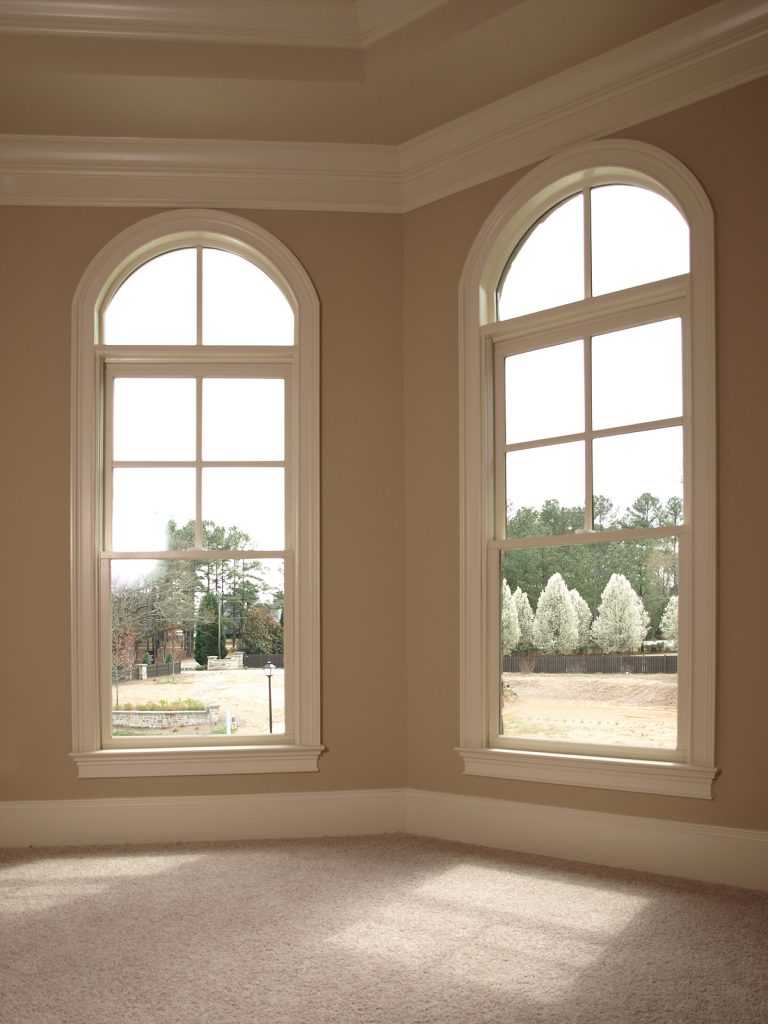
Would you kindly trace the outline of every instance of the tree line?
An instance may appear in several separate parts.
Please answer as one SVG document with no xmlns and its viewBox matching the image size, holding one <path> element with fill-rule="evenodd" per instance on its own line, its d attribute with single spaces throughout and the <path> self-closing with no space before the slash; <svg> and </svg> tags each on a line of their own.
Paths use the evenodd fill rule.
<svg viewBox="0 0 768 1024">
<path fill-rule="evenodd" d="M 193 656 L 204 665 L 210 655 L 224 657 L 229 646 L 248 653 L 279 654 L 283 649 L 283 592 L 268 582 L 261 561 L 250 559 L 222 559 L 215 556 L 216 550 L 236 550 L 250 547 L 250 537 L 237 527 L 223 527 L 211 521 L 203 521 L 203 547 L 212 553 L 208 559 L 161 560 L 151 572 L 133 580 L 112 584 L 112 659 L 114 668 L 128 668 L 141 657 L 158 662 L 176 661 L 185 656 Z M 195 523 L 178 524 L 172 520 L 167 524 L 170 550 L 182 551 L 194 547 Z"/>
<path fill-rule="evenodd" d="M 576 590 L 587 606 L 592 620 L 596 615 L 605 589 L 612 575 L 619 574 L 627 580 L 642 602 L 649 617 L 648 634 L 650 638 L 660 638 L 661 619 L 670 598 L 678 593 L 678 563 L 677 540 L 674 536 L 637 540 L 613 540 L 608 542 L 516 549 L 502 552 L 502 576 L 513 592 L 518 588 L 530 598 L 533 612 L 552 575 L 560 574 L 569 588 Z M 605 497 L 596 495 L 593 505 L 594 531 L 673 526 L 682 523 L 682 503 L 678 497 L 664 502 L 646 491 L 622 513 Z M 557 500 L 549 499 L 539 508 L 508 509 L 506 534 L 508 539 L 568 535 L 584 529 L 584 506 L 562 507 Z"/>
<path fill-rule="evenodd" d="M 568 654 L 595 648 L 604 653 L 626 653 L 638 651 L 649 633 L 650 617 L 641 599 L 627 579 L 620 573 L 612 574 L 603 592 L 595 617 L 577 589 L 570 588 L 558 572 L 550 577 L 538 598 L 534 612 L 527 594 L 517 587 L 513 592 L 505 578 L 502 582 L 501 618 L 501 653 L 505 655 L 518 651 L 538 651 L 548 654 Z M 668 600 L 660 621 L 659 631 L 669 648 L 676 650 L 678 637 L 678 598 L 674 594 Z"/>
<path fill-rule="evenodd" d="M 678 551 L 676 537 L 651 538 L 507 550 L 502 553 L 502 645 L 506 654 L 514 650 L 544 650 L 559 654 L 595 647 L 605 652 L 637 650 L 645 639 L 662 639 L 677 648 Z M 673 526 L 682 523 L 682 502 L 676 497 L 664 502 L 646 491 L 623 512 L 604 496 L 594 496 L 593 521 L 595 531 Z M 506 538 L 564 536 L 584 529 L 584 506 L 568 507 L 551 498 L 538 507 L 508 508 Z"/>
</svg>

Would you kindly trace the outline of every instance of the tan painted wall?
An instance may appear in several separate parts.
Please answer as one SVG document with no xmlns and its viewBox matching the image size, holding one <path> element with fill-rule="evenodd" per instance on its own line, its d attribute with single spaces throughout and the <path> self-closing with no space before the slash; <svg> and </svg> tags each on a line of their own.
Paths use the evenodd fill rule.
<svg viewBox="0 0 768 1024">
<path fill-rule="evenodd" d="M 244 213 L 284 241 L 305 265 L 318 291 L 322 309 L 322 577 L 323 739 L 327 747 L 319 774 L 182 778 L 157 780 L 77 780 L 70 758 L 69 580 L 69 435 L 70 311 L 73 292 L 90 259 L 119 231 L 152 211 L 131 210 L 0 208 L 0 328 L 4 373 L 0 410 L 2 504 L 0 508 L 4 577 L 0 590 L 2 710 L 0 714 L 0 799 L 41 799 L 135 795 L 184 795 L 400 786 L 404 783 L 403 559 L 401 218 L 390 216 L 283 212 Z"/>
<path fill-rule="evenodd" d="M 489 211 L 519 175 L 510 175 L 401 217 L 265 211 L 244 213 L 276 235 L 300 257 L 319 291 L 323 318 L 322 376 L 323 738 L 328 747 L 316 775 L 77 781 L 69 760 L 70 732 L 68 525 L 70 300 L 79 279 L 94 254 L 120 230 L 144 216 L 141 210 L 0 208 L 0 336 L 5 374 L 0 401 L 0 524 L 5 572 L 0 588 L 3 710 L 0 716 L 0 799 L 209 794 L 409 786 L 441 791 L 744 827 L 768 828 L 768 694 L 760 645 L 766 629 L 766 549 L 750 538 L 761 530 L 768 488 L 761 464 L 768 433 L 765 404 L 768 279 L 765 251 L 766 81 L 747 86 L 623 133 L 668 149 L 693 170 L 713 200 L 718 234 L 719 566 L 718 763 L 723 770 L 711 802 L 463 777 L 454 747 L 458 740 L 458 432 L 457 287 L 466 254 Z M 22 668 L 10 664 L 15 655 L 33 655 Z"/>
<path fill-rule="evenodd" d="M 621 133 L 666 149 L 689 167 L 704 186 L 715 208 L 717 235 L 719 527 L 719 583 L 717 761 L 722 771 L 711 802 L 520 782 L 463 777 L 455 747 L 458 742 L 459 521 L 457 291 L 466 255 L 489 212 L 523 172 L 499 179 L 408 214 L 405 232 L 405 437 L 408 699 L 408 782 L 411 787 L 621 813 L 756 828 L 768 828 L 768 692 L 763 649 L 768 613 L 765 586 L 768 575 L 766 547 L 757 539 L 763 531 L 768 498 L 764 460 L 768 437 L 766 412 L 768 289 L 766 173 L 768 150 L 764 128 L 768 96 L 767 79 Z"/>
</svg>

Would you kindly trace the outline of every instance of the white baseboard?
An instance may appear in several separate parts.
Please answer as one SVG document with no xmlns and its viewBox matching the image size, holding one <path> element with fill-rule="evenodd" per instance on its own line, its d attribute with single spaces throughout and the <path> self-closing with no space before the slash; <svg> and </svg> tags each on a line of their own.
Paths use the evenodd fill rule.
<svg viewBox="0 0 768 1024">
<path fill-rule="evenodd" d="M 700 825 L 417 790 L 391 789 L 205 797 L 172 797 L 0 802 L 0 846 L 16 847 L 303 837 L 401 832 L 744 887 L 768 890 L 768 832 Z"/>
<path fill-rule="evenodd" d="M 636 817 L 415 790 L 407 790 L 405 830 L 409 833 L 472 843 L 505 849 L 744 887 L 768 890 L 768 832 Z"/>
<path fill-rule="evenodd" d="M 405 823 L 405 803 L 402 789 L 338 791 L 220 796 L 84 799 L 0 803 L 0 846 L 44 846 L 255 839 L 364 834 L 403 831 Z"/>
</svg>

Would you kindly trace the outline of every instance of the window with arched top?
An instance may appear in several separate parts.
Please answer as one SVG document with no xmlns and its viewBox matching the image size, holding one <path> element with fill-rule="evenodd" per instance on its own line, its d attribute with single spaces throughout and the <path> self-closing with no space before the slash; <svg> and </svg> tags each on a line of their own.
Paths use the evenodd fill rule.
<svg viewBox="0 0 768 1024">
<path fill-rule="evenodd" d="M 463 583 L 462 592 L 462 755 L 469 774 L 708 797 L 714 775 L 714 366 L 711 211 L 699 185 L 677 162 L 656 150 L 635 143 L 591 144 L 556 158 L 525 177 L 490 216 L 468 260 L 462 284 Z"/>
<path fill-rule="evenodd" d="M 223 213 L 181 213 L 155 216 L 127 230 L 102 251 L 85 274 L 74 303 L 73 448 L 74 756 L 81 777 L 296 771 L 316 771 L 319 752 L 318 301 L 310 280 L 296 258 L 274 237 L 246 221 Z"/>
</svg>

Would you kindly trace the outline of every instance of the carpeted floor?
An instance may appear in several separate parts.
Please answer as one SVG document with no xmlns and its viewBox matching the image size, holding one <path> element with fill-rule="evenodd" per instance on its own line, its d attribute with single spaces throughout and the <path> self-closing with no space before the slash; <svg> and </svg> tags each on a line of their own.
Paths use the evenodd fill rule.
<svg viewBox="0 0 768 1024">
<path fill-rule="evenodd" d="M 0 1021 L 4 1024 L 436 1024 L 764 1024 L 768 1021 L 768 895 L 397 835 L 374 837 L 135 847 L 0 850 Z"/>
</svg>

